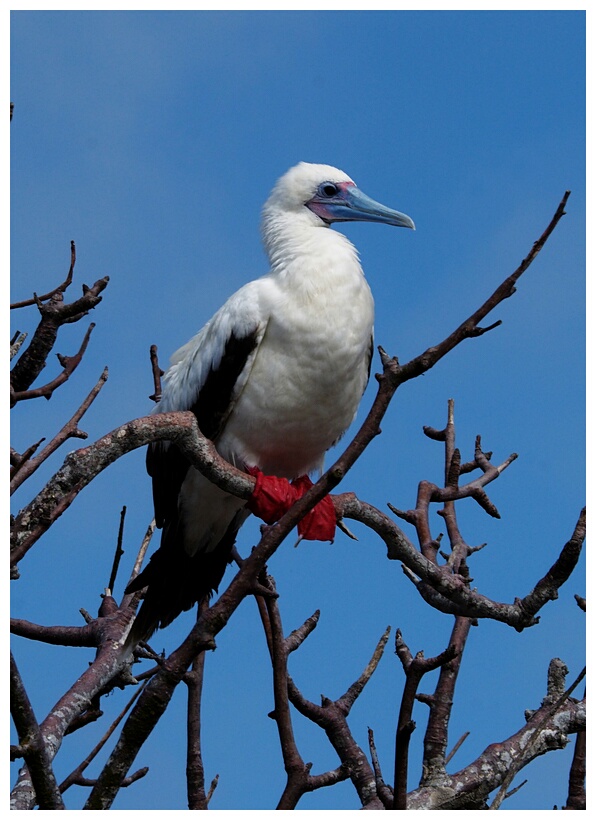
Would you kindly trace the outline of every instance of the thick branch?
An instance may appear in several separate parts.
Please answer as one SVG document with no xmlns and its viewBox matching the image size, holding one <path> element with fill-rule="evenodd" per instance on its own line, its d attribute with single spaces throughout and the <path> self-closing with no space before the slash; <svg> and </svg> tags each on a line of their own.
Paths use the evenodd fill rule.
<svg viewBox="0 0 596 820">
<path fill-rule="evenodd" d="M 554 749 L 564 748 L 568 741 L 568 735 L 586 729 L 586 707 L 585 700 L 578 702 L 568 697 L 564 697 L 554 704 L 547 699 L 519 731 L 504 741 L 488 746 L 478 758 L 454 775 L 446 777 L 442 785 L 423 786 L 408 794 L 408 809 L 442 810 L 476 808 L 483 805 L 490 792 L 502 785 L 512 770 L 519 771 L 537 757 Z"/>
<path fill-rule="evenodd" d="M 462 656 L 472 622 L 468 618 L 456 617 L 449 644 L 455 649 L 454 657 L 442 666 L 436 688 L 430 704 L 430 713 L 424 740 L 423 772 L 421 781 L 421 785 L 441 785 L 445 776 L 446 757 L 448 738 L 448 726 L 454 699 L 455 687 L 461 664 Z"/>
<path fill-rule="evenodd" d="M 419 652 L 414 658 L 403 641 L 401 631 L 396 632 L 396 653 L 402 662 L 406 676 L 406 681 L 403 692 L 396 729 L 394 776 L 393 799 L 393 810 L 406 810 L 409 741 L 415 728 L 415 724 L 412 719 L 412 712 L 418 686 L 424 674 L 441 666 L 454 658 L 456 651 L 455 646 L 450 646 L 436 657 L 426 658 Z"/>
<path fill-rule="evenodd" d="M 194 466 L 219 486 L 238 496 L 248 498 L 254 486 L 254 479 L 231 466 L 219 456 L 213 444 L 199 432 L 194 414 L 190 412 L 159 414 L 138 419 L 121 426 L 89 446 L 68 454 L 62 467 L 48 482 L 39 494 L 16 517 L 12 530 L 12 562 L 17 563 L 68 507 L 80 492 L 101 472 L 123 455 L 152 441 L 167 440 L 174 442 Z"/>
<path fill-rule="evenodd" d="M 102 618 L 103 639 L 94 662 L 75 682 L 71 688 L 63 695 L 39 727 L 43 738 L 47 760 L 51 762 L 60 748 L 63 738 L 75 720 L 89 708 L 93 706 L 94 697 L 105 688 L 122 669 L 124 662 L 118 645 L 129 624 L 133 612 L 116 611 L 113 615 Z M 11 808 L 16 810 L 31 809 L 37 800 L 35 787 L 27 769 L 22 769 L 11 795 Z"/>
<path fill-rule="evenodd" d="M 10 625 L 11 633 L 18 636 L 54 645 L 96 647 L 99 639 L 98 632 L 94 622 L 81 627 L 63 626 L 43 626 L 24 620 L 11 618 Z"/>
</svg>

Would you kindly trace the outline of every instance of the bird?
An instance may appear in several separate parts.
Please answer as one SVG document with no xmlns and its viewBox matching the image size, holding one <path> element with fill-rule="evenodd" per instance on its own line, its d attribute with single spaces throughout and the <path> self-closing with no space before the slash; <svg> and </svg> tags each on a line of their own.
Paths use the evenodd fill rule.
<svg viewBox="0 0 596 820">
<path fill-rule="evenodd" d="M 279 178 L 262 210 L 261 235 L 271 270 L 234 293 L 193 338 L 173 354 L 162 384 L 162 397 L 153 412 L 192 410 L 202 433 L 211 440 L 222 457 L 241 470 L 256 468 L 266 475 L 290 479 L 322 471 L 325 453 L 338 441 L 354 419 L 370 375 L 373 337 L 374 302 L 355 247 L 344 234 L 329 227 L 338 222 L 367 221 L 414 229 L 411 217 L 378 203 L 363 193 L 346 173 L 330 165 L 300 162 Z M 127 639 L 128 646 L 135 645 L 217 590 L 231 556 L 238 531 L 248 516 L 246 501 L 221 490 L 193 468 L 172 442 L 150 443 L 145 464 L 152 481 L 156 526 L 162 530 L 160 545 L 145 568 L 126 588 L 127 594 L 144 589 L 144 599 Z"/>
</svg>

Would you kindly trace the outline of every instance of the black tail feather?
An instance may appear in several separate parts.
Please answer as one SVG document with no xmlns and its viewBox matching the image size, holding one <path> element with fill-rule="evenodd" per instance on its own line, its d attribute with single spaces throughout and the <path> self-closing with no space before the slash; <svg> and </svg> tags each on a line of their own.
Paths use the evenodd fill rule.
<svg viewBox="0 0 596 820">
<path fill-rule="evenodd" d="M 127 594 L 146 588 L 143 602 L 125 643 L 125 650 L 133 647 L 140 641 L 148 640 L 155 631 L 168 625 L 182 612 L 188 610 L 196 603 L 211 596 L 212 592 L 217 590 L 228 563 L 232 562 L 231 554 L 238 531 L 247 514 L 242 511 L 233 520 L 225 534 L 216 547 L 208 552 L 198 552 L 192 557 L 184 550 L 180 539 L 166 526 L 163 531 L 160 547 L 152 556 L 147 566 L 125 589 Z"/>
</svg>

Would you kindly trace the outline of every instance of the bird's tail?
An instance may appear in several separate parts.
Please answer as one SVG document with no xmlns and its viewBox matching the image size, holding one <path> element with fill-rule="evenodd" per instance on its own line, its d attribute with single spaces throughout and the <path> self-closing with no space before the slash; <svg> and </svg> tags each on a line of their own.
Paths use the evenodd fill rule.
<svg viewBox="0 0 596 820">
<path fill-rule="evenodd" d="M 215 548 L 190 556 L 167 525 L 163 530 L 160 548 L 152 555 L 147 567 L 126 587 L 126 594 L 145 589 L 143 602 L 124 644 L 123 651 L 130 652 L 139 642 L 148 640 L 155 631 L 168 625 L 182 612 L 188 610 L 196 603 L 211 596 L 212 592 L 217 590 L 229 562 L 237 533 L 247 514 L 242 510 L 233 519 L 224 535 Z"/>
</svg>

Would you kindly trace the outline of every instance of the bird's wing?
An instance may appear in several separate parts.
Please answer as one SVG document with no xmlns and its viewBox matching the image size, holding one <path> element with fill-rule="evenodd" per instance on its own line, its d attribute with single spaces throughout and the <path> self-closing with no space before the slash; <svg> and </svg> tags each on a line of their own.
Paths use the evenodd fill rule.
<svg viewBox="0 0 596 820">
<path fill-rule="evenodd" d="M 265 332 L 269 316 L 266 294 L 267 284 L 264 278 L 247 284 L 232 296 L 195 337 L 173 355 L 171 366 L 164 377 L 162 398 L 155 411 L 192 410 L 196 415 L 201 432 L 214 441 L 221 432 L 249 376 L 256 354 Z M 176 518 L 179 492 L 190 465 L 177 448 L 166 442 L 155 442 L 149 446 L 147 454 L 147 469 L 153 481 L 153 492 L 157 527 L 161 527 Z"/>
</svg>

